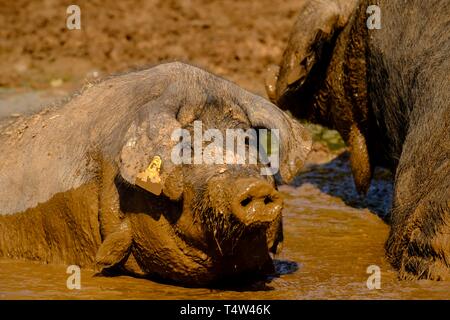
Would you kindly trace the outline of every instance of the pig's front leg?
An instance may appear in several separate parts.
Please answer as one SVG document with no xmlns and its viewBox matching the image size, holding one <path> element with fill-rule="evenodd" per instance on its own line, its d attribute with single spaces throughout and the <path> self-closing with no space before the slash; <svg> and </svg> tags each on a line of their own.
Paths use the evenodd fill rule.
<svg viewBox="0 0 450 320">
<path fill-rule="evenodd" d="M 96 255 L 96 260 L 97 266 L 101 269 L 116 267 L 121 267 L 121 264 L 126 262 L 131 252 L 132 236 L 128 219 L 120 210 L 120 202 L 119 193 L 116 186 L 117 182 L 118 168 L 109 161 L 102 159 L 100 164 L 101 170 L 99 180 L 99 224 L 102 243 Z"/>
</svg>

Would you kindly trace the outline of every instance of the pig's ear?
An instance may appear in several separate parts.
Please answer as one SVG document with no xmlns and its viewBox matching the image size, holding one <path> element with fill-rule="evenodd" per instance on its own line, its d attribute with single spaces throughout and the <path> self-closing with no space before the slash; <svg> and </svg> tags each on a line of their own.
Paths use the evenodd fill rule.
<svg viewBox="0 0 450 320">
<path fill-rule="evenodd" d="M 312 138 L 307 129 L 296 120 L 273 104 L 261 97 L 257 96 L 253 96 L 253 98 L 245 102 L 247 103 L 241 105 L 253 127 L 264 128 L 271 130 L 275 129 L 278 130 L 279 136 L 280 174 L 283 182 L 288 183 L 299 173 L 305 162 L 307 156 L 311 150 L 312 142 Z"/>
<path fill-rule="evenodd" d="M 283 56 L 282 62 L 279 68 L 275 67 L 271 67 L 268 72 L 266 79 L 266 88 L 268 96 L 272 101 L 277 102 L 288 90 L 295 89 L 303 85 L 315 66 L 327 64 L 326 60 L 332 51 L 335 44 L 337 35 L 340 33 L 347 23 L 351 14 L 356 7 L 356 0 L 332 0 L 328 1 L 306 0 L 304 4 L 289 37 L 288 44 Z"/>
<path fill-rule="evenodd" d="M 130 126 L 126 132 L 122 149 L 119 156 L 119 170 L 123 179 L 129 183 L 137 186 L 156 195 L 164 194 L 173 200 L 178 200 L 182 194 L 183 186 L 183 178 L 180 166 L 172 161 L 172 154 L 174 149 L 179 142 L 172 139 L 172 135 L 173 131 L 181 127 L 175 116 L 161 109 L 157 101 L 142 108 L 135 121 Z"/>
</svg>

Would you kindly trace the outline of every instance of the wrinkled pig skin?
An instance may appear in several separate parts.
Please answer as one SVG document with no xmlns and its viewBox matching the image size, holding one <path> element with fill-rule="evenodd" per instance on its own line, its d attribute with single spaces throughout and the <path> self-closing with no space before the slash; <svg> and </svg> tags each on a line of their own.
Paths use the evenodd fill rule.
<svg viewBox="0 0 450 320">
<path fill-rule="evenodd" d="M 265 274 L 273 272 L 273 264 L 269 251 L 275 252 L 282 239 L 281 199 L 272 176 L 261 176 L 261 164 L 210 164 L 174 164 L 171 160 L 171 151 L 178 142 L 171 139 L 172 131 L 177 128 L 192 130 L 194 120 L 202 120 L 203 130 L 214 128 L 223 131 L 234 128 L 263 128 L 280 130 L 280 179 L 289 182 L 300 169 L 311 146 L 311 138 L 302 126 L 271 103 L 199 68 L 181 63 L 167 63 L 145 70 L 112 77 L 87 88 L 60 108 L 51 108 L 28 118 L 20 119 L 2 131 L 0 137 L 0 255 L 4 257 L 38 260 L 50 263 L 76 264 L 85 267 L 94 267 L 109 273 L 122 273 L 155 278 L 195 286 L 206 285 L 243 274 Z M 156 155 L 162 159 L 160 175 L 162 187 L 161 195 L 152 194 L 136 185 L 136 176 L 146 168 Z"/>
<path fill-rule="evenodd" d="M 403 279 L 450 279 L 450 89 L 450 2 L 445 0 L 371 1 L 336 0 L 331 1 L 304 1 L 300 16 L 294 27 L 280 67 L 272 69 L 267 86 L 269 97 L 282 108 L 290 110 L 294 115 L 338 130 L 348 144 L 351 154 L 351 165 L 356 187 L 362 194 L 368 190 L 374 166 L 389 167 L 395 175 L 394 199 L 390 216 L 391 230 L 386 246 L 387 255 Z M 381 11 L 381 29 L 369 29 L 365 23 L 372 13 L 368 5 L 378 5 Z"/>
</svg>

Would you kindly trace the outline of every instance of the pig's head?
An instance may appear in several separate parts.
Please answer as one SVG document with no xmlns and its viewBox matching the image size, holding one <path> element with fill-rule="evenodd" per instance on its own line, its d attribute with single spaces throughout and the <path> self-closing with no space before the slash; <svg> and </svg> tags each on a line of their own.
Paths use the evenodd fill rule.
<svg viewBox="0 0 450 320">
<path fill-rule="evenodd" d="M 128 271 L 192 285 L 203 285 L 244 274 L 266 274 L 274 271 L 270 252 L 275 253 L 282 239 L 282 198 L 276 189 L 275 180 L 289 181 L 298 173 L 311 146 L 311 138 L 303 127 L 271 103 L 211 74 L 190 66 L 175 64 L 175 71 L 171 71 L 177 79 L 169 84 L 159 96 L 141 107 L 126 132 L 118 158 L 118 173 L 116 179 L 121 216 L 121 223 L 116 232 L 106 238 L 96 258 L 103 267 L 119 266 Z M 258 136 L 232 140 L 238 147 L 241 142 L 246 156 L 245 161 L 237 150 L 226 146 L 234 132 L 256 133 L 262 128 L 280 130 L 270 136 L 280 143 L 268 157 L 253 139 Z M 271 163 L 248 160 L 259 151 Z M 226 155 L 231 150 L 231 157 Z M 277 177 L 268 173 L 276 173 Z"/>
<path fill-rule="evenodd" d="M 372 121 L 367 105 L 366 56 L 366 40 L 369 36 L 366 24 L 366 1 L 346 0 L 321 1 L 317 0 L 304 0 L 297 21 L 292 29 L 288 43 L 281 62 L 279 66 L 271 66 L 267 75 L 266 88 L 270 99 L 283 109 L 289 110 L 297 117 L 338 130 L 349 147 L 352 172 L 357 190 L 361 193 L 366 193 L 370 184 L 375 160 L 381 162 L 385 159 L 375 159 L 381 153 L 373 151 L 377 142 L 369 141 L 370 136 L 369 132 Z"/>
</svg>

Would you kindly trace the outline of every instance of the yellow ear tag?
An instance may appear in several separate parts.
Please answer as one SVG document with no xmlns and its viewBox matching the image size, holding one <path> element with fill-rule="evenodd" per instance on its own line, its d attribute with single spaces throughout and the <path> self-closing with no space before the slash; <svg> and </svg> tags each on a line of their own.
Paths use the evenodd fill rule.
<svg viewBox="0 0 450 320">
<path fill-rule="evenodd" d="M 155 156 L 149 165 L 146 170 L 140 173 L 136 177 L 136 185 L 156 195 L 160 195 L 162 191 L 162 185 L 160 175 L 160 170 L 162 162 L 161 158 L 159 156 Z"/>
</svg>

